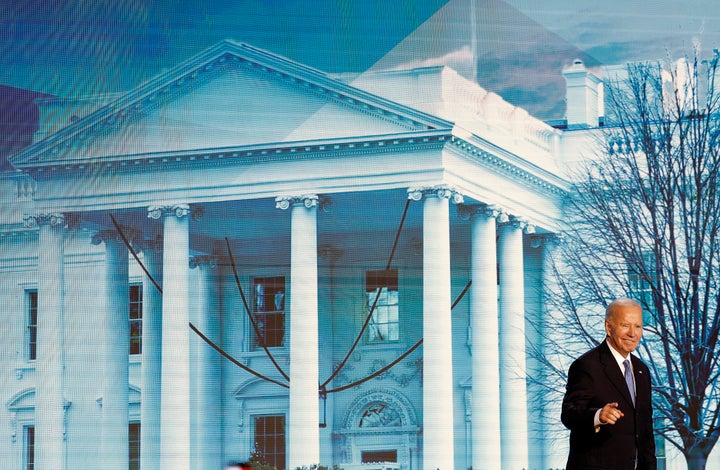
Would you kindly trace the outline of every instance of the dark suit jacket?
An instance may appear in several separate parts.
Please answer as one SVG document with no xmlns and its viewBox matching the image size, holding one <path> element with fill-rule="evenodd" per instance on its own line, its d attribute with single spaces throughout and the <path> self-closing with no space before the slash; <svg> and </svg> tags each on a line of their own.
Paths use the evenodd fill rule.
<svg viewBox="0 0 720 470">
<path fill-rule="evenodd" d="M 573 362 L 569 370 L 566 393 L 562 405 L 561 421 L 570 431 L 570 450 L 566 470 L 604 469 L 609 470 L 633 470 L 636 466 L 634 461 L 636 454 L 638 459 L 637 470 L 656 470 L 657 465 L 652 424 L 651 383 L 649 370 L 643 362 L 633 356 L 631 360 L 634 372 L 636 393 L 636 404 L 634 408 L 623 374 L 605 341 Z M 617 402 L 624 416 L 613 425 L 602 425 L 596 433 L 594 425 L 594 417 L 597 410 L 611 402 Z"/>
</svg>

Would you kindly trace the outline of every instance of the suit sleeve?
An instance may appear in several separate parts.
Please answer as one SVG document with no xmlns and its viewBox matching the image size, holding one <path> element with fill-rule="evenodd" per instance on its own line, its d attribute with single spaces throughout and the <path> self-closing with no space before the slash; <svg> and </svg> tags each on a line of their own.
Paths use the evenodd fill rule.
<svg viewBox="0 0 720 470">
<path fill-rule="evenodd" d="M 594 380 L 592 375 L 580 361 L 575 361 L 571 366 L 568 373 L 568 380 L 565 394 L 562 405 L 561 420 L 566 427 L 571 430 L 586 433 L 594 432 L 594 418 L 596 413 L 599 408 L 592 405 L 594 394 Z"/>
</svg>

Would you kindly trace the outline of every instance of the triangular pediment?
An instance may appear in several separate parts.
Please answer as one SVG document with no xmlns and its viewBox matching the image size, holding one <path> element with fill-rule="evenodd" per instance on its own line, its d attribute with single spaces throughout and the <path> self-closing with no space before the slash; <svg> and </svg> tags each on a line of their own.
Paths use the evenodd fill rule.
<svg viewBox="0 0 720 470">
<path fill-rule="evenodd" d="M 213 149 L 228 149 L 302 142 L 336 141 L 340 139 L 404 134 L 450 128 L 451 123 L 357 89 L 316 70 L 243 44 L 225 41 L 161 75 L 29 147 L 11 160 L 20 169 L 63 165 L 72 166 L 120 160 L 124 161 Z"/>
</svg>

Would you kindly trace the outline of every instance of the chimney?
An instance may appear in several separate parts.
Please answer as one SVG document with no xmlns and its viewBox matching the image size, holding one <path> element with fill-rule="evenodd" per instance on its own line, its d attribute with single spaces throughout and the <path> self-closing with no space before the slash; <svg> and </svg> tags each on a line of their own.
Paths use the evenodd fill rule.
<svg viewBox="0 0 720 470">
<path fill-rule="evenodd" d="M 599 124 L 598 93 L 598 87 L 600 80 L 597 76 L 586 70 L 583 60 L 575 59 L 570 67 L 563 70 L 563 75 L 566 81 L 566 101 L 567 105 L 566 116 L 568 128 L 578 128 L 597 127 Z"/>
</svg>

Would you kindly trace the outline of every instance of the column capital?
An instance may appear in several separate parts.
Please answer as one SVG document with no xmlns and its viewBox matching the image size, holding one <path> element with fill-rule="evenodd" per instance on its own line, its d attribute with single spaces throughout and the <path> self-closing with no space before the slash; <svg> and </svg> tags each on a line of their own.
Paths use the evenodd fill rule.
<svg viewBox="0 0 720 470">
<path fill-rule="evenodd" d="M 527 234 L 534 234 L 536 229 L 535 225 L 531 223 L 526 219 L 522 217 L 510 216 L 506 222 L 501 224 L 503 226 L 507 226 L 515 228 L 522 230 Z"/>
<path fill-rule="evenodd" d="M 124 241 L 120 233 L 114 229 L 104 229 L 99 231 L 92 237 L 91 242 L 94 245 L 100 245 L 101 243 L 114 242 L 124 242 Z M 133 227 L 121 226 L 123 234 L 130 243 L 134 243 L 139 237 L 139 231 Z"/>
<path fill-rule="evenodd" d="M 53 227 L 65 227 L 65 214 L 57 212 L 55 213 L 42 213 L 25 215 L 23 219 L 24 226 L 27 228 L 34 228 L 43 225 L 49 225 Z"/>
<path fill-rule="evenodd" d="M 509 218 L 508 214 L 503 209 L 496 205 L 492 204 L 460 204 L 458 208 L 459 217 L 464 220 L 468 220 L 477 215 L 482 215 L 487 217 L 496 219 L 500 223 L 508 222 Z"/>
<path fill-rule="evenodd" d="M 558 244 L 562 243 L 564 239 L 564 235 L 561 233 L 546 233 L 542 234 L 533 234 L 530 238 L 530 246 L 533 248 L 538 248 L 543 247 L 552 249 L 556 247 Z"/>
<path fill-rule="evenodd" d="M 166 205 L 156 205 L 148 207 L 148 217 L 155 220 L 159 220 L 163 215 L 173 215 L 179 218 L 181 218 L 189 215 L 191 213 L 189 204 L 183 203 L 178 204 Z"/>
<path fill-rule="evenodd" d="M 281 195 L 276 197 L 275 201 L 277 209 L 285 210 L 297 204 L 302 204 L 307 208 L 311 208 L 317 206 L 319 202 L 319 196 L 316 194 L 305 194 L 300 196 L 286 195 Z"/>
<path fill-rule="evenodd" d="M 407 189 L 408 199 L 418 201 L 425 197 L 434 196 L 443 199 L 450 199 L 455 204 L 461 204 L 464 200 L 464 196 L 454 188 L 447 185 L 437 185 L 433 186 L 413 187 Z"/>
</svg>

